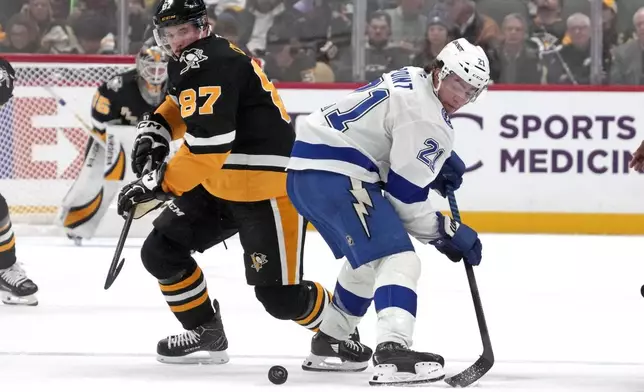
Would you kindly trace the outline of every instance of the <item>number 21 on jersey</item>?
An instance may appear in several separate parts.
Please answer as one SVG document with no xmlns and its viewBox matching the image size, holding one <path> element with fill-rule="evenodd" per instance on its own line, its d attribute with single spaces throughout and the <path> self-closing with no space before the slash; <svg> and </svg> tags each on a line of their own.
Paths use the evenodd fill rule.
<svg viewBox="0 0 644 392">
<path fill-rule="evenodd" d="M 386 100 L 390 95 L 389 90 L 385 88 L 376 88 L 384 81 L 380 78 L 354 91 L 354 94 L 366 95 L 366 97 L 349 109 L 345 111 L 341 111 L 337 107 L 333 110 L 325 115 L 328 125 L 339 131 L 344 132 L 348 130 L 348 124 L 357 121 L 363 117 L 371 110 L 378 105 Z M 327 110 L 337 105 L 333 105 L 324 109 Z"/>
</svg>

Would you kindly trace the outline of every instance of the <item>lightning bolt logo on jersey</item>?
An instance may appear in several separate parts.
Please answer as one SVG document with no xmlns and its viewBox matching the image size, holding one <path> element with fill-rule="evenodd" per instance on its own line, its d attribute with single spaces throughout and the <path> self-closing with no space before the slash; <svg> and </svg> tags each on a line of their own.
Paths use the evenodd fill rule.
<svg viewBox="0 0 644 392">
<path fill-rule="evenodd" d="M 373 203 L 371 199 L 367 190 L 362 187 L 362 182 L 351 178 L 352 189 L 350 191 L 353 195 L 356 200 L 357 201 L 353 204 L 357 215 L 363 227 L 367 237 L 371 237 L 367 223 L 365 218 L 370 215 L 366 206 L 373 208 Z"/>
</svg>

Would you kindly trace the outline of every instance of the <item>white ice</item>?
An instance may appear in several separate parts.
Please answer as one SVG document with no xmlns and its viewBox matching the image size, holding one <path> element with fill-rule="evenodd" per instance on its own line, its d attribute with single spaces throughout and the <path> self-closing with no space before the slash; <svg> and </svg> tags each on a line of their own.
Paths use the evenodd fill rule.
<svg viewBox="0 0 644 392">
<path fill-rule="evenodd" d="M 220 245 L 196 257 L 207 277 L 210 295 L 219 299 L 230 346 L 231 361 L 227 365 L 200 366 L 160 364 L 154 360 L 157 340 L 181 329 L 162 297 L 155 280 L 143 269 L 139 257 L 140 238 L 128 241 L 124 254 L 127 263 L 110 291 L 102 290 L 116 239 L 96 240 L 77 248 L 65 239 L 22 237 L 18 239 L 18 257 L 39 288 L 39 307 L 23 308 L 0 305 L 0 390 L 40 391 L 63 388 L 67 391 L 134 391 L 139 389 L 198 391 L 255 391 L 273 388 L 302 391 L 347 391 L 368 387 L 369 372 L 345 375 L 306 373 L 299 367 L 309 348 L 311 334 L 293 322 L 272 320 L 255 299 L 252 288 L 245 284 L 240 245 L 235 238 L 228 241 L 229 250 Z M 496 356 L 497 363 L 475 388 L 489 392 L 504 391 L 536 391 L 633 392 L 644 391 L 644 301 L 639 292 L 644 280 L 641 237 L 483 235 L 484 261 L 475 270 Z M 443 354 L 448 375 L 458 372 L 475 362 L 482 349 L 463 265 L 452 263 L 428 246 L 416 246 L 423 262 L 414 348 Z M 305 276 L 333 288 L 340 261 L 336 261 L 316 233 L 308 233 L 305 254 Z M 280 387 L 269 384 L 266 371 L 276 363 L 285 366 L 289 372 L 288 382 Z M 360 326 L 364 342 L 374 345 L 374 314 L 372 308 Z M 450 388 L 441 382 L 426 388 Z"/>
</svg>

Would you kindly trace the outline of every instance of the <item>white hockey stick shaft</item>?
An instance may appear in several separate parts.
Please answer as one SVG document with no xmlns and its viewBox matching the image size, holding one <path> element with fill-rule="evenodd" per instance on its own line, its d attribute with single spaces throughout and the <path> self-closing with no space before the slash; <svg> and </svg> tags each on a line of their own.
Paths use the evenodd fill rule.
<svg viewBox="0 0 644 392">
<path fill-rule="evenodd" d="M 78 120 L 81 124 L 84 131 L 98 143 L 105 148 L 106 144 L 104 140 L 97 134 L 93 131 L 93 127 L 88 124 L 81 116 L 68 105 L 67 101 L 54 91 L 55 90 L 48 86 L 42 86 L 51 96 L 57 100 L 58 104 L 64 108 Z"/>
</svg>

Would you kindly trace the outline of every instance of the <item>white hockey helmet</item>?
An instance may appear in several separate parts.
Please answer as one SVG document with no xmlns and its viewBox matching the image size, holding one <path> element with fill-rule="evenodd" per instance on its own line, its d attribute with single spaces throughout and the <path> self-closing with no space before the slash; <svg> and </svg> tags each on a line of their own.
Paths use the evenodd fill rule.
<svg viewBox="0 0 644 392">
<path fill-rule="evenodd" d="M 481 92 L 487 88 L 490 80 L 490 69 L 488 57 L 480 46 L 473 45 L 464 38 L 459 38 L 448 43 L 437 56 L 436 60 L 441 61 L 443 65 L 438 75 L 438 86 L 434 86 L 437 92 L 443 80 L 449 75 L 453 73 L 469 84 L 477 89 L 469 102 L 474 102 Z"/>
</svg>

